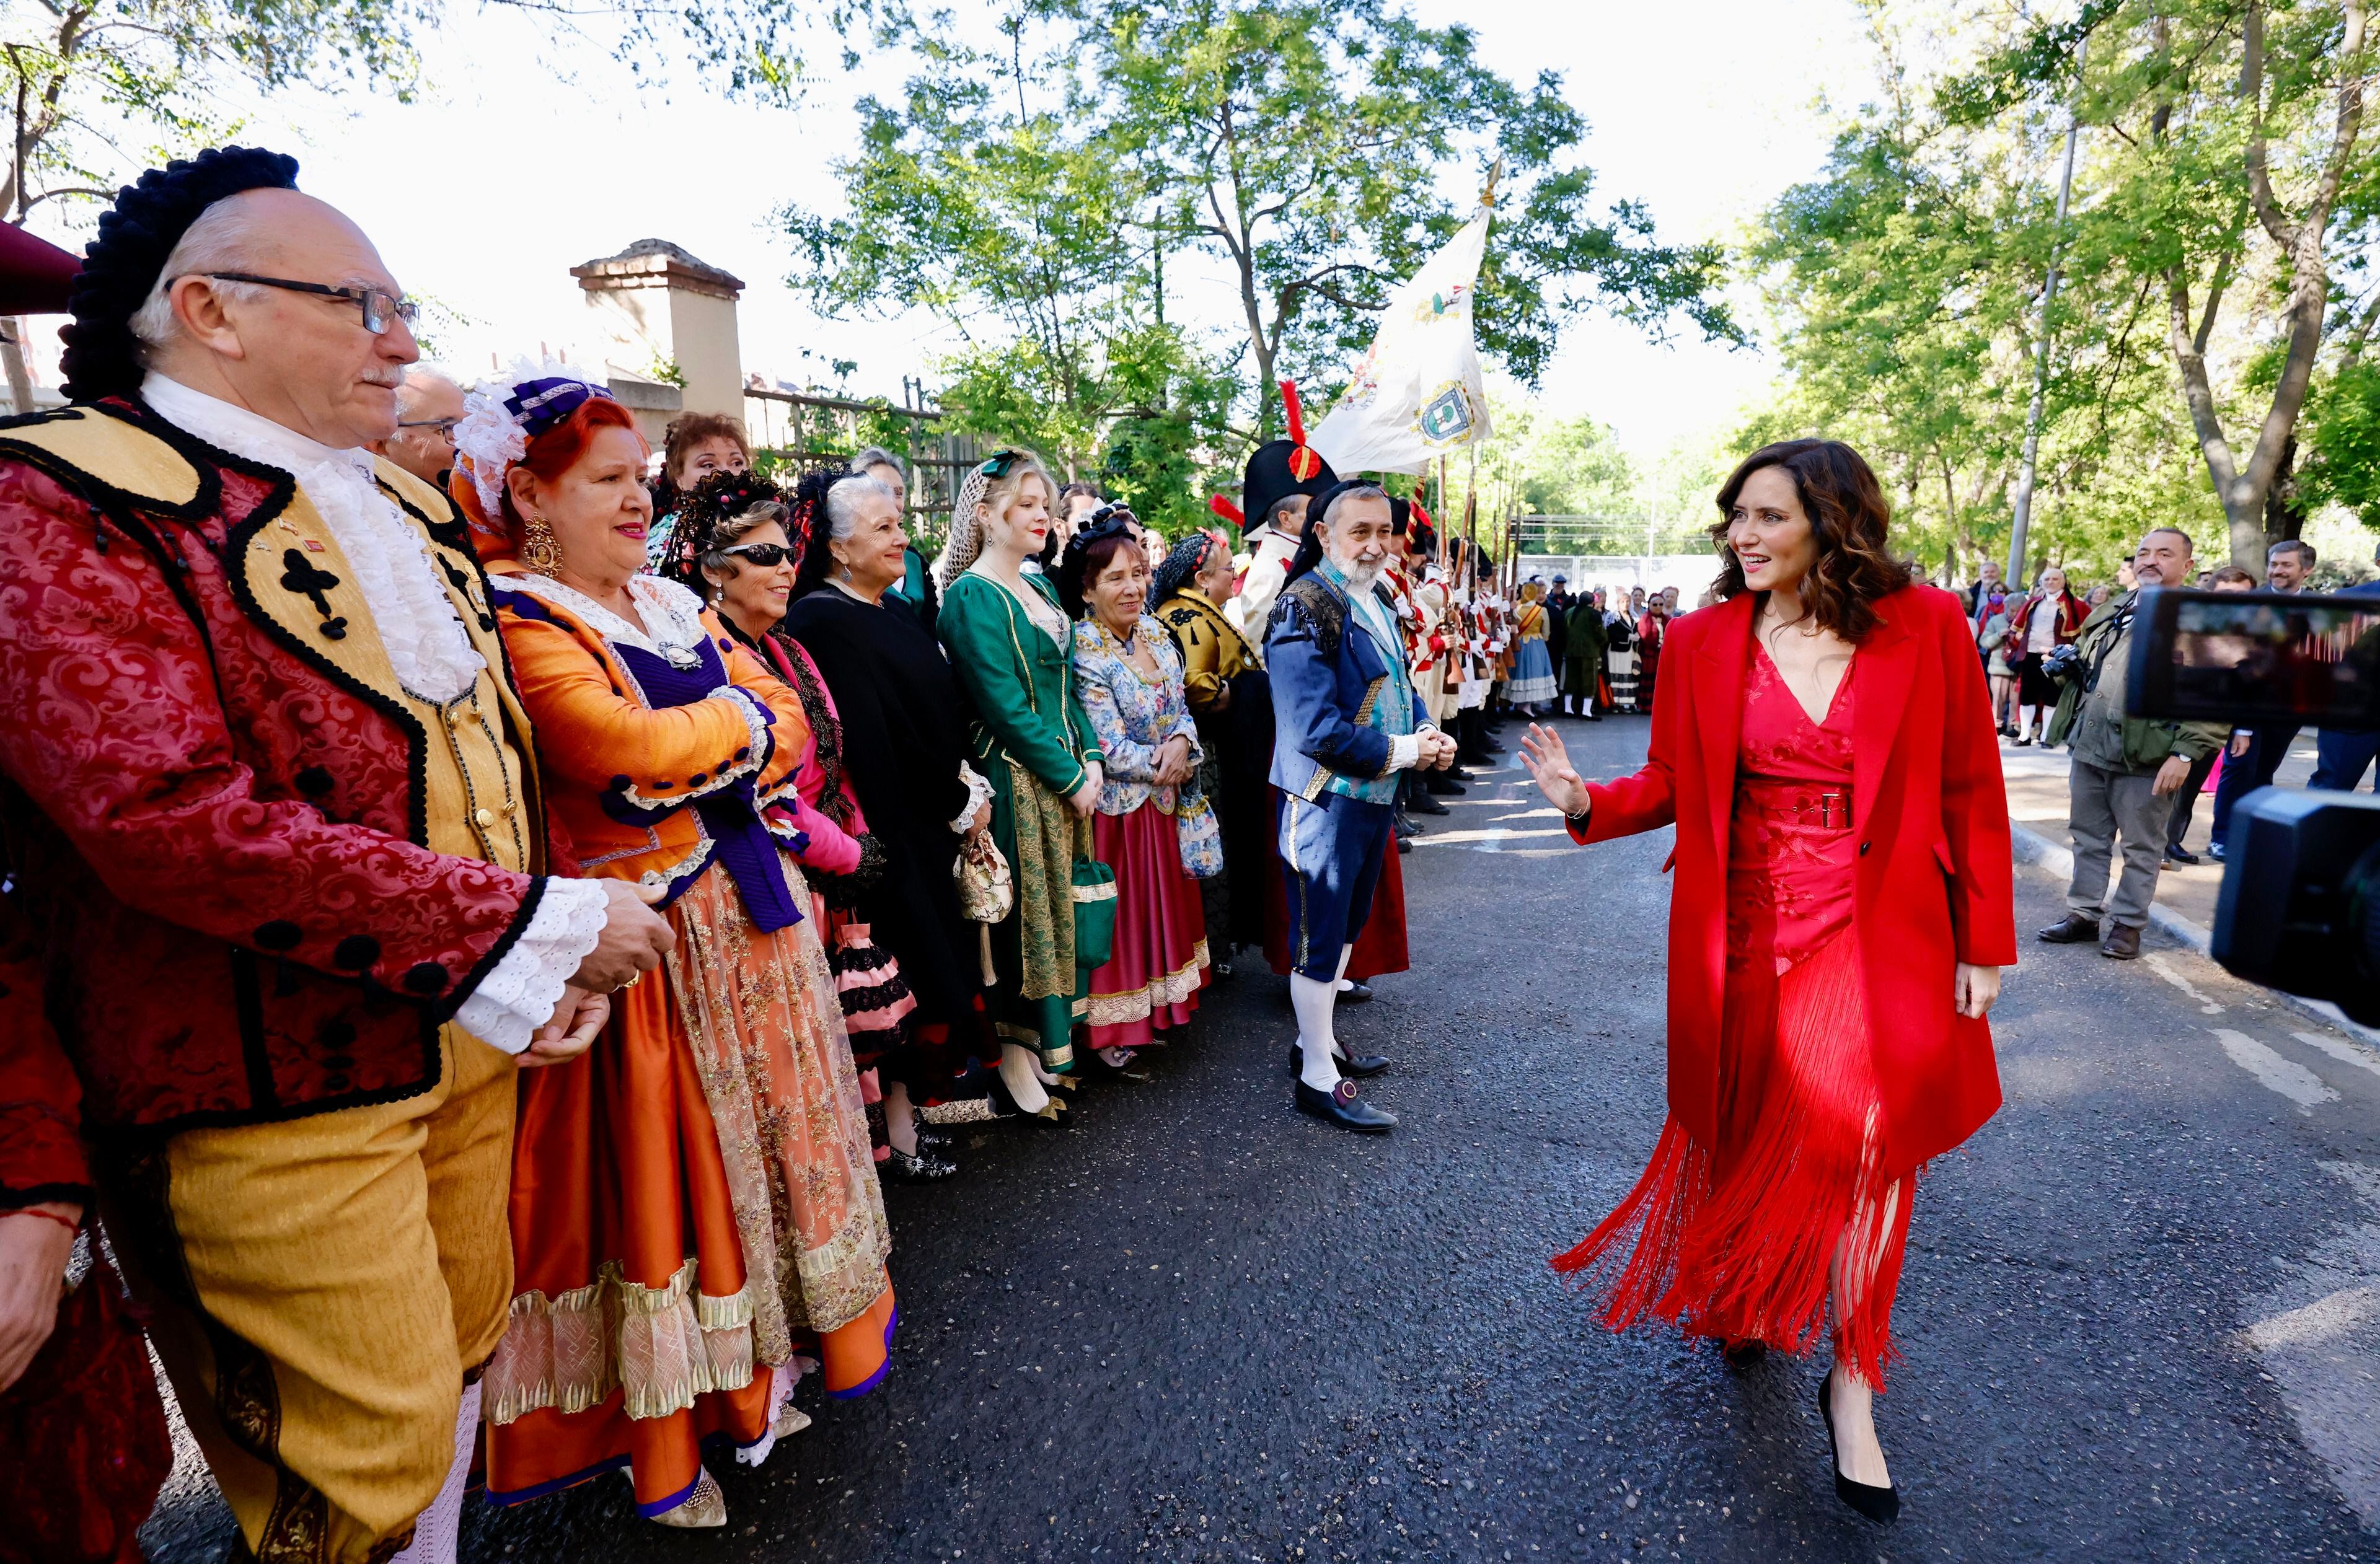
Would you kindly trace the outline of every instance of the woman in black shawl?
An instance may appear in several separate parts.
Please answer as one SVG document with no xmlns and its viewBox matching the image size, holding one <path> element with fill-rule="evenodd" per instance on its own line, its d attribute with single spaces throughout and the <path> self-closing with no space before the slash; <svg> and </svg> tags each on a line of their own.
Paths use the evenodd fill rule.
<svg viewBox="0 0 2380 1564">
<path fill-rule="evenodd" d="M 913 616 L 885 597 L 903 578 L 906 543 L 890 491 L 868 475 L 813 473 L 802 480 L 794 510 L 799 569 L 782 630 L 806 650 L 832 697 L 840 723 L 843 764 L 865 804 L 869 830 L 885 845 L 886 868 L 859 904 L 874 940 L 894 954 L 917 1002 L 910 1027 L 921 1055 L 939 1060 L 941 1079 L 908 1083 L 919 1101 L 967 1098 L 934 1119 L 991 1116 L 976 1069 L 997 1061 L 983 1006 L 978 928 L 962 915 L 953 868 L 964 837 L 988 818 L 989 789 L 965 764 L 966 708 L 941 649 Z"/>
</svg>

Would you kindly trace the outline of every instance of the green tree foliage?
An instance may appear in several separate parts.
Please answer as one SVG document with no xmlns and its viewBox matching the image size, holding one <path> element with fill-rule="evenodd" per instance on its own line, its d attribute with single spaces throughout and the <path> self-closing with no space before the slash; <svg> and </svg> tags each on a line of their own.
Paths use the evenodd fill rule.
<svg viewBox="0 0 2380 1564">
<path fill-rule="evenodd" d="M 839 166 L 849 210 L 833 218 L 790 208 L 781 215 L 796 252 L 793 280 L 822 312 L 838 316 L 922 308 L 956 331 L 964 345 L 944 359 L 941 402 L 961 430 L 1030 444 L 1076 476 L 1099 467 L 1111 423 L 1129 420 L 1137 441 L 1166 441 L 1173 466 L 1217 435 L 1210 369 L 1187 333 L 1162 321 L 1154 254 L 1139 214 L 1148 207 L 1148 180 L 1088 109 L 1096 94 L 1079 79 L 1068 43 L 1010 16 L 1000 48 L 980 48 L 947 41 L 956 28 L 942 18 L 914 36 L 918 66 L 898 102 L 865 99 L 860 153 Z"/>
<path fill-rule="evenodd" d="M 2038 40 L 2002 32 L 2003 13 L 1908 4 L 1876 15 L 1881 71 L 1876 101 L 1851 118 L 1820 176 L 1786 192 L 1767 214 L 1747 253 L 1769 309 L 1789 389 L 1738 433 L 1737 448 L 1809 433 L 1844 438 L 1863 449 L 1892 492 L 1901 548 L 1937 572 L 1966 578 L 1984 557 L 2002 559 L 2042 318 L 2042 280 L 2055 255 L 2066 277 L 2046 325 L 2051 346 L 2029 568 L 2052 559 L 2095 576 L 2108 571 L 2146 525 L 2181 525 L 2210 543 L 2225 535 L 2224 515 L 2192 432 L 2170 341 L 2164 273 L 2143 255 L 2171 244 L 2187 212 L 2148 211 L 2121 171 L 2133 153 L 2121 135 L 2086 127 L 2076 211 L 2061 234 L 2055 222 L 2057 163 L 2066 116 L 2053 96 L 1992 95 L 1989 70 L 1949 70 L 1924 79 L 1901 65 L 1899 29 L 1904 25 L 1941 59 L 1990 62 L 2006 76 Z M 2245 387 L 2244 357 L 2226 370 L 2233 388 Z M 2165 185 L 2168 199 L 2186 193 L 2186 179 Z"/>
<path fill-rule="evenodd" d="M 1550 71 L 1519 86 L 1480 64 L 1469 28 L 1427 29 L 1388 0 L 1038 0 L 1097 81 L 1095 109 L 1146 182 L 1163 236 L 1189 240 L 1223 260 L 1232 279 L 1253 379 L 1262 394 L 1286 373 L 1324 389 L 1369 341 L 1387 291 L 1456 230 L 1493 162 L 1503 165 L 1499 221 L 1476 293 L 1476 333 L 1484 352 L 1532 384 L 1553 351 L 1563 321 L 1597 305 L 1659 332 L 1680 315 L 1711 337 L 1733 337 L 1736 327 L 1712 292 L 1722 259 L 1717 248 L 1660 245 L 1647 212 L 1633 201 L 1598 211 L 1590 171 L 1575 156 L 1586 126 Z M 1276 429 L 1273 399 L 1257 396 L 1262 433 Z"/>
<path fill-rule="evenodd" d="M 154 133 L 168 151 L 188 152 L 237 132 L 222 105 L 237 92 L 358 86 L 410 101 L 422 84 L 419 40 L 450 19 L 443 0 L 11 0 L 0 47 L 14 134 L 0 192 L 0 216 L 19 224 L 45 201 L 75 197 L 103 199 L 152 155 L 139 138 Z M 868 15 L 869 0 L 841 0 L 824 11 L 787 0 L 603 0 L 565 6 L 540 0 L 490 0 L 494 5 L 531 11 L 604 43 L 639 77 L 653 78 L 661 62 L 682 63 L 733 91 L 783 99 L 797 90 L 803 69 L 799 46 L 807 30 L 821 20 L 842 29 Z"/>
<path fill-rule="evenodd" d="M 2069 102 L 2094 129 L 2071 242 L 2079 268 L 2092 274 L 2099 308 L 2122 308 L 2126 293 L 2143 300 L 2168 358 L 2173 394 L 2225 517 L 2231 559 L 2261 574 L 2267 542 L 2303 527 L 2305 492 L 2295 479 L 2301 417 L 2341 357 L 2341 337 L 2362 341 L 2371 303 L 2344 300 L 2339 281 L 2358 270 L 2374 201 L 2373 160 L 2363 130 L 2365 80 L 2373 63 L 2362 0 L 2273 6 L 2262 0 L 2093 0 L 2065 22 L 2022 18 L 1968 69 L 1944 81 L 1938 99 L 1952 126 L 1980 128 L 2042 115 Z"/>
<path fill-rule="evenodd" d="M 1535 377 L 1571 316 L 1601 306 L 1658 329 L 1676 317 L 1720 337 L 1735 328 L 1708 293 L 1721 258 L 1716 249 L 1661 247 L 1642 208 L 1593 209 L 1590 175 L 1573 155 L 1585 128 L 1550 75 L 1519 89 L 1477 64 L 1466 29 L 1426 30 L 1384 0 L 1264 6 L 1248 0 L 1019 0 L 991 43 L 968 43 L 958 18 L 935 12 L 891 32 L 917 63 L 899 100 L 866 102 L 862 152 L 840 166 L 844 213 L 784 212 L 795 253 L 793 281 L 830 315 L 927 309 L 962 336 L 942 398 L 972 430 L 1034 443 L 1077 474 L 1099 470 L 1113 488 L 1131 461 L 1156 463 L 1136 506 L 1160 526 L 1193 526 L 1208 483 L 1229 479 L 1247 443 L 1280 430 L 1274 380 L 1293 374 L 1324 406 L 1333 376 L 1369 341 L 1385 292 L 1454 230 L 1495 158 L 1507 170 L 1477 308 L 1481 346 L 1524 378 Z M 1219 333 L 1169 312 L 1164 276 L 1195 248 L 1223 259 L 1240 318 Z"/>
<path fill-rule="evenodd" d="M 1538 420 L 1519 450 L 1514 499 L 1525 514 L 1620 517 L 1641 510 L 1640 476 L 1635 464 L 1609 428 L 1584 416 L 1571 418 Z"/>
</svg>

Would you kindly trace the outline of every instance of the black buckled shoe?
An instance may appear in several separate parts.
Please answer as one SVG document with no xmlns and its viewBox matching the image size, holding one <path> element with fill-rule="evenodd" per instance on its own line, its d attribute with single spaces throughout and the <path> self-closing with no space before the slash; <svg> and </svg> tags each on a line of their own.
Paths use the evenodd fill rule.
<svg viewBox="0 0 2380 1564">
<path fill-rule="evenodd" d="M 1449 807 L 1438 802 L 1425 784 L 1424 788 L 1408 800 L 1405 806 L 1410 813 L 1429 816 L 1446 816 L 1451 813 Z"/>
<path fill-rule="evenodd" d="M 1375 994 L 1365 982 L 1350 980 L 1350 987 L 1338 990 L 1337 1003 L 1360 1003 L 1371 1001 Z"/>
<path fill-rule="evenodd" d="M 1374 1055 L 1350 1056 L 1334 1054 L 1334 1062 L 1340 1073 L 1344 1077 L 1366 1078 L 1377 1075 L 1390 1067 L 1391 1061 L 1384 1056 Z M 1289 1055 L 1289 1073 L 1293 1077 L 1301 1075 L 1303 1068 L 1302 1048 L 1293 1041 Z"/>
<path fill-rule="evenodd" d="M 1293 1086 L 1295 1107 L 1299 1111 L 1331 1121 L 1356 1133 L 1386 1134 L 1399 1122 L 1392 1115 L 1359 1100 L 1354 1080 L 1342 1079 L 1332 1092 L 1320 1092 L 1300 1080 Z"/>
</svg>

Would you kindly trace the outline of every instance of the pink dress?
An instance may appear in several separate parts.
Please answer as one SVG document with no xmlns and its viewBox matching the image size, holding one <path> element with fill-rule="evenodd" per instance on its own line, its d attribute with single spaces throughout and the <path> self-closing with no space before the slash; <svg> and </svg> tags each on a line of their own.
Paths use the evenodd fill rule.
<svg viewBox="0 0 2380 1564">
<path fill-rule="evenodd" d="M 1822 721 L 1813 722 L 1763 648 L 1755 647 L 1745 690 L 1729 852 L 1728 961 L 1722 1026 L 1718 1146 L 1697 1147 L 1672 1117 L 1644 1175 L 1619 1208 L 1555 1266 L 1607 1283 L 1606 1324 L 1619 1329 L 1652 1315 L 1696 1334 L 1805 1352 L 1827 1325 L 1832 1286 L 1838 1355 L 1875 1387 L 1890 1359 L 1889 1317 L 1909 1220 L 1906 1187 L 1880 1177 L 1880 1108 L 1853 924 L 1854 819 L 1852 722 L 1856 658 Z"/>
</svg>

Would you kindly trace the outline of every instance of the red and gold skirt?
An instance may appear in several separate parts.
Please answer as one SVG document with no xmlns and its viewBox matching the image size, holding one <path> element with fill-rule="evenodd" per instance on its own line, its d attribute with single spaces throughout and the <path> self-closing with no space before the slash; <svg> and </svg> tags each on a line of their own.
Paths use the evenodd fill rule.
<svg viewBox="0 0 2380 1564">
<path fill-rule="evenodd" d="M 1209 961 L 1199 882 L 1183 867 L 1175 818 L 1147 803 L 1123 815 L 1096 814 L 1093 818 L 1094 852 L 1114 872 L 1118 898 L 1111 959 L 1091 972 L 1088 1001 L 1089 1044 L 1094 1049 L 1139 1047 L 1164 1040 L 1160 1034 L 1187 1024 L 1198 1004 L 1197 992 L 1207 980 Z"/>
</svg>

